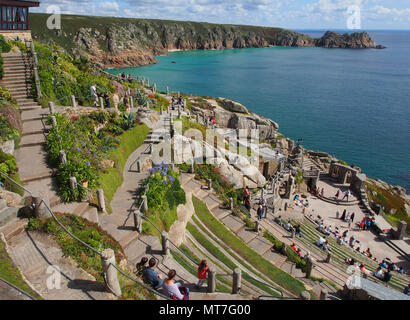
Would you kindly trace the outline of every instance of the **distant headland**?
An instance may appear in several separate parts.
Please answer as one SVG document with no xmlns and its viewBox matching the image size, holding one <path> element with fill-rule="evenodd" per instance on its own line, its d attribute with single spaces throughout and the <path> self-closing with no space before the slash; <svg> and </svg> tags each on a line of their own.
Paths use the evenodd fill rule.
<svg viewBox="0 0 410 320">
<path fill-rule="evenodd" d="M 364 49 L 370 48 L 381 49 L 386 47 L 376 44 L 366 32 L 348 34 L 344 34 L 328 31 L 321 38 L 315 39 L 307 35 L 286 29 L 240 25 L 224 25 L 195 22 L 120 18 L 62 15 L 62 30 L 51 30 L 44 28 L 49 14 L 30 14 L 33 38 L 39 41 L 52 41 L 61 46 L 71 54 L 83 56 L 104 68 L 148 65 L 157 63 L 155 56 L 178 50 L 197 50 L 243 48 L 260 48 L 274 46 L 339 48 Z"/>
</svg>

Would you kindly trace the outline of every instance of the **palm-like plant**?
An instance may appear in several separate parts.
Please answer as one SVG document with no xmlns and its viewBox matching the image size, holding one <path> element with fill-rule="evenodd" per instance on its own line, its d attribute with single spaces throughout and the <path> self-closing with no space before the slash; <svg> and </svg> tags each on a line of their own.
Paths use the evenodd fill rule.
<svg viewBox="0 0 410 320">
<path fill-rule="evenodd" d="M 146 95 L 141 92 L 142 91 L 137 90 L 135 97 L 137 104 L 143 107 L 148 107 L 148 109 L 151 105 L 151 102 Z"/>
</svg>

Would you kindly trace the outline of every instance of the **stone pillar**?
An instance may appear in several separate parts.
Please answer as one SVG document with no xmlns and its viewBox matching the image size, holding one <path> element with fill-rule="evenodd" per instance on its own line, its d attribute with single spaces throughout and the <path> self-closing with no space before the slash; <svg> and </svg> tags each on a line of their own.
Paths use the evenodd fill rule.
<svg viewBox="0 0 410 320">
<path fill-rule="evenodd" d="M 195 173 L 194 162 L 193 160 L 190 165 L 191 165 L 190 168 L 190 173 L 193 174 Z"/>
<path fill-rule="evenodd" d="M 162 240 L 162 254 L 165 255 L 169 255 L 169 249 L 168 234 L 167 232 L 163 232 L 161 236 Z"/>
<path fill-rule="evenodd" d="M 101 257 L 102 268 L 104 276 L 106 286 L 108 290 L 118 297 L 122 295 L 121 289 L 119 283 L 117 274 L 117 270 L 115 267 L 115 252 L 111 249 L 107 249 L 102 252 Z"/>
<path fill-rule="evenodd" d="M 166 95 L 169 96 L 169 88 L 167 85 L 166 90 Z"/>
<path fill-rule="evenodd" d="M 98 204 L 100 211 L 105 212 L 106 212 L 105 201 L 103 188 L 102 190 L 101 188 L 97 190 Z"/>
<path fill-rule="evenodd" d="M 259 230 L 260 222 L 261 221 L 257 220 L 255 222 L 255 233 L 256 231 L 259 235 Z"/>
<path fill-rule="evenodd" d="M 314 264 L 314 263 L 311 257 L 308 257 L 307 261 L 306 262 L 306 278 L 309 278 L 311 275 L 313 270 Z"/>
<path fill-rule="evenodd" d="M 150 83 L 148 78 L 147 81 L 147 85 L 149 88 L 149 83 Z"/>
<path fill-rule="evenodd" d="M 50 114 L 54 114 L 55 112 L 54 103 L 53 102 L 49 102 L 49 110 Z"/>
<path fill-rule="evenodd" d="M 325 260 L 326 263 L 330 263 L 331 261 L 331 259 L 332 255 L 329 251 Z"/>
<path fill-rule="evenodd" d="M 406 234 L 407 227 L 407 223 L 404 221 L 400 221 L 397 227 L 397 239 L 399 240 L 403 240 L 403 239 Z"/>
<path fill-rule="evenodd" d="M 199 123 L 199 114 L 196 114 L 196 122 Z"/>
<path fill-rule="evenodd" d="M 66 165 L 67 163 L 66 154 L 64 150 L 60 150 L 59 154 L 60 162 L 61 164 Z"/>
<path fill-rule="evenodd" d="M 52 216 L 51 214 L 44 203 L 45 203 L 49 206 L 50 206 L 49 203 L 46 198 L 39 195 L 35 195 L 37 196 L 33 196 L 34 212 L 34 213 L 36 217 L 46 219 L 51 217 Z"/>
<path fill-rule="evenodd" d="M 308 291 L 305 291 L 301 292 L 300 296 L 302 300 L 309 300 L 311 299 L 310 294 Z"/>
<path fill-rule="evenodd" d="M 207 179 L 208 186 L 208 190 L 211 190 L 212 188 L 212 179 Z"/>
<path fill-rule="evenodd" d="M 184 101 L 184 111 L 187 111 L 187 102 L 185 98 Z"/>
<path fill-rule="evenodd" d="M 130 107 L 131 109 L 134 108 L 134 101 L 132 96 L 131 95 L 129 96 L 130 100 Z"/>
<path fill-rule="evenodd" d="M 75 97 L 73 94 L 71 97 L 71 103 L 73 108 L 76 108 L 76 102 Z"/>
<path fill-rule="evenodd" d="M 143 204 L 142 208 L 144 213 L 146 213 L 148 210 L 147 196 L 145 195 L 143 195 L 142 198 Z"/>
<path fill-rule="evenodd" d="M 327 300 L 328 296 L 328 291 L 325 289 L 321 289 L 320 296 L 320 300 Z"/>
<path fill-rule="evenodd" d="M 181 111 L 179 105 L 178 108 L 178 119 L 181 119 Z"/>
<path fill-rule="evenodd" d="M 142 232 L 142 218 L 141 214 L 139 210 L 136 210 L 133 212 L 134 216 L 134 225 L 137 232 L 140 233 Z"/>
<path fill-rule="evenodd" d="M 77 185 L 76 177 L 70 177 L 69 183 L 70 185 L 70 189 L 74 192 L 75 192 Z"/>
<path fill-rule="evenodd" d="M 168 105 L 167 108 L 167 114 L 170 114 L 170 109 Z"/>
<path fill-rule="evenodd" d="M 241 289 L 241 279 L 242 281 L 241 269 L 237 268 L 235 270 L 234 268 L 233 276 L 232 293 L 233 294 L 239 294 L 239 293 Z"/>
<path fill-rule="evenodd" d="M 56 128 L 57 126 L 57 122 L 55 116 L 53 116 L 51 117 L 52 127 Z"/>
<path fill-rule="evenodd" d="M 163 115 L 163 106 L 161 106 L 160 109 L 160 115 Z"/>
<path fill-rule="evenodd" d="M 230 200 L 230 210 L 233 211 L 234 207 L 234 203 L 233 198 L 228 199 Z"/>
<path fill-rule="evenodd" d="M 155 95 L 156 91 L 156 85 L 154 82 L 153 87 L 153 92 Z"/>
<path fill-rule="evenodd" d="M 173 163 L 171 163 L 171 170 L 174 171 L 175 171 L 175 164 Z"/>
<path fill-rule="evenodd" d="M 104 109 L 104 101 L 102 97 L 99 98 L 100 103 L 100 107 L 103 111 Z"/>
<path fill-rule="evenodd" d="M 209 269 L 208 274 L 208 293 L 214 293 L 216 290 L 216 271 L 212 269 Z"/>
</svg>

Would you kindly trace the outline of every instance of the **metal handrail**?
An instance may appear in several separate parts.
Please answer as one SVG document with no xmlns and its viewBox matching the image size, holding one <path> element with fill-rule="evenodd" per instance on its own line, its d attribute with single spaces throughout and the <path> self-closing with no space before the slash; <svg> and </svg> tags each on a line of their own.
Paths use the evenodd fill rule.
<svg viewBox="0 0 410 320">
<path fill-rule="evenodd" d="M 328 298 L 329 297 L 335 300 L 344 300 L 332 294 L 328 294 Z"/>
<path fill-rule="evenodd" d="M 288 297 L 279 297 L 267 295 L 260 295 L 262 296 L 258 296 L 258 300 L 263 300 L 260 298 L 273 298 L 279 300 L 301 300 L 300 298 Z"/>
<path fill-rule="evenodd" d="M 21 289 L 4 279 L 0 277 L 0 281 L 4 282 L 4 283 L 17 291 L 22 294 L 26 296 L 32 300 L 37 300 L 37 299 L 33 297 L 33 296 Z"/>
<path fill-rule="evenodd" d="M 97 192 L 82 185 L 77 182 L 76 181 L 76 185 L 84 189 L 93 193 L 97 194 Z"/>
<path fill-rule="evenodd" d="M 144 288 L 149 291 L 167 300 L 172 300 L 172 299 L 155 290 L 141 282 L 135 279 L 127 274 L 122 270 L 115 265 L 113 264 L 111 264 L 114 268 L 124 276 L 130 280 L 136 283 Z"/>
<path fill-rule="evenodd" d="M 9 177 L 5 174 L 1 172 L 0 171 L 0 175 L 4 177 L 15 184 L 19 187 L 21 188 L 31 195 L 33 195 L 33 193 L 29 190 Z"/>
<path fill-rule="evenodd" d="M 97 250 L 74 235 L 63 225 L 53 212 L 48 204 L 42 199 L 39 205 L 44 204 L 45 207 L 52 217 L 61 228 L 71 237 L 89 249 L 93 252 L 101 257 L 102 253 Z M 131 277 L 125 273 L 115 265 L 111 263 L 110 265 L 111 265 L 115 268 L 122 274 L 128 278 L 146 289 L 155 294 L 165 299 L 169 300 L 171 299 L 167 297 L 153 289 L 143 284 L 137 280 Z M 1 175 L 4 176 L 20 187 L 21 187 L 26 190 L 29 194 L 33 194 L 31 191 L 23 187 L 18 183 L 12 179 L 0 172 Z M 0 280 L 2 280 L 1 277 Z"/>
</svg>

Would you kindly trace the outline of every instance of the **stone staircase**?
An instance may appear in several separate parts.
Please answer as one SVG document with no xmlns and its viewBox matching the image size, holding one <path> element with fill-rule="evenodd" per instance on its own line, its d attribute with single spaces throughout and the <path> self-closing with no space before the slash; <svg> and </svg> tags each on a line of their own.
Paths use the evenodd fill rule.
<svg viewBox="0 0 410 320">
<path fill-rule="evenodd" d="M 48 128 L 45 124 L 45 120 L 48 114 L 33 98 L 31 92 L 31 85 L 32 73 L 31 58 L 24 54 L 3 54 L 4 66 L 4 74 L 3 83 L 9 90 L 12 97 L 16 99 L 19 107 L 22 112 L 21 115 L 23 123 L 22 137 L 19 148 L 16 150 L 15 155 L 18 165 L 20 178 L 27 188 L 35 193 L 39 193 L 49 201 L 52 206 L 56 205 L 61 202 L 57 194 L 57 187 L 52 178 L 53 174 L 53 170 L 47 165 L 47 154 L 44 148 L 46 138 L 45 134 Z"/>
</svg>

